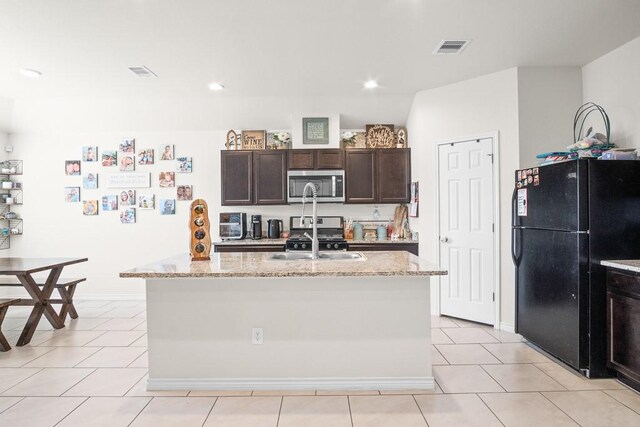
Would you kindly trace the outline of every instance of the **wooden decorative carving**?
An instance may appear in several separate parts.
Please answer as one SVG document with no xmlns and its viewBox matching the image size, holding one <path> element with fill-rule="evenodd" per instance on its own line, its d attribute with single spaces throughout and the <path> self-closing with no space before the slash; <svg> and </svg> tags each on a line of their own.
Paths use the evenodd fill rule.
<svg viewBox="0 0 640 427">
<path fill-rule="evenodd" d="M 395 142 L 394 125 L 382 125 L 379 124 L 375 125 L 366 125 L 366 140 L 367 148 L 395 148 Z"/>
<path fill-rule="evenodd" d="M 202 199 L 197 199 L 192 202 L 190 210 L 190 222 L 189 224 L 191 233 L 190 240 L 190 252 L 192 261 L 197 261 L 210 260 L 211 243 L 210 232 L 210 224 L 208 216 L 208 207 L 206 202 Z"/>
<path fill-rule="evenodd" d="M 233 130 L 229 130 L 227 134 L 225 147 L 229 150 L 238 150 L 239 144 L 240 146 L 240 141 L 237 133 Z"/>
</svg>

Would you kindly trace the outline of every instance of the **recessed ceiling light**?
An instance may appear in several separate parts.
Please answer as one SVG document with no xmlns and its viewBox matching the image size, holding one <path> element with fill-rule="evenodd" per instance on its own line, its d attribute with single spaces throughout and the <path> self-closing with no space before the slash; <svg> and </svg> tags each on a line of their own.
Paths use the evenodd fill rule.
<svg viewBox="0 0 640 427">
<path fill-rule="evenodd" d="M 24 68 L 20 68 L 20 72 L 23 76 L 31 78 L 38 78 L 42 76 L 42 72 L 39 71 L 34 69 Z"/>
<path fill-rule="evenodd" d="M 220 91 L 224 89 L 224 87 L 222 84 L 214 82 L 209 84 L 209 89 L 215 91 Z"/>
<path fill-rule="evenodd" d="M 364 83 L 364 87 L 368 89 L 373 89 L 378 87 L 378 85 L 377 81 L 373 80 L 369 80 Z"/>
</svg>

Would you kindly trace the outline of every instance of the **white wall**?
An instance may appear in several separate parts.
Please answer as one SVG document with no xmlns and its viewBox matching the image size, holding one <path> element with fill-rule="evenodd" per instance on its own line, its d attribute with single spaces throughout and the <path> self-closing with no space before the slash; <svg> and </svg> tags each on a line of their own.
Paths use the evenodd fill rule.
<svg viewBox="0 0 640 427">
<path fill-rule="evenodd" d="M 518 103 L 519 141 L 520 147 L 519 162 L 520 168 L 532 167 L 538 163 L 535 156 L 540 153 L 551 151 L 564 151 L 568 145 L 573 144 L 573 121 L 575 112 L 582 103 L 582 90 L 581 69 L 577 67 L 518 67 Z"/>
<path fill-rule="evenodd" d="M 217 239 L 217 218 L 220 211 L 240 211 L 263 214 L 263 218 L 282 218 L 287 224 L 288 216 L 300 214 L 300 205 L 255 207 L 247 208 L 220 207 L 220 151 L 224 146 L 227 129 L 212 130 L 209 118 L 216 114 L 213 110 L 199 111 L 200 104 L 157 101 L 146 110 L 139 101 L 133 103 L 106 101 L 82 102 L 56 100 L 52 101 L 16 101 L 14 113 L 15 131 L 10 138 L 14 148 L 13 158 L 24 159 L 24 205 L 20 207 L 24 223 L 24 235 L 12 239 L 11 256 L 89 256 L 89 263 L 70 268 L 66 276 L 86 275 L 89 281 L 78 290 L 78 296 L 111 297 L 142 296 L 144 291 L 141 280 L 117 278 L 118 273 L 129 268 L 188 251 L 189 236 L 187 227 L 189 202 L 178 202 L 176 216 L 160 216 L 158 210 L 137 210 L 137 223 L 132 225 L 119 224 L 118 212 L 100 212 L 98 216 L 83 216 L 80 203 L 64 203 L 64 186 L 82 186 L 81 177 L 64 176 L 64 160 L 80 159 L 82 145 L 94 145 L 102 149 L 116 149 L 121 137 L 135 137 L 136 149 L 153 148 L 157 151 L 161 145 L 175 144 L 177 156 L 193 156 L 193 174 L 177 174 L 177 185 L 190 184 L 194 185 L 194 196 L 208 200 L 213 237 Z M 319 214 L 352 216 L 357 219 L 371 219 L 374 206 L 323 205 L 319 206 Z M 158 162 L 154 165 L 136 167 L 136 171 L 152 171 L 152 192 L 159 198 L 174 198 L 175 189 L 158 189 L 158 173 L 173 162 Z M 118 193 L 100 185 L 100 176 L 108 169 L 96 164 L 82 163 L 83 174 L 89 171 L 98 172 L 99 190 L 81 190 L 82 199 L 99 199 L 104 195 Z M 379 207 L 383 218 L 392 217 L 394 205 Z"/>
<path fill-rule="evenodd" d="M 584 91 L 583 98 L 584 102 L 594 102 L 602 106 L 607 112 L 611 121 L 612 142 L 621 147 L 632 147 L 640 149 L 640 36 L 617 49 L 588 64 L 582 68 L 583 87 Z M 598 129 L 604 130 L 600 122 L 590 121 Z"/>
<path fill-rule="evenodd" d="M 13 105 L 13 101 L 4 97 L 0 97 L 0 133 L 8 133 L 11 126 Z"/>
<path fill-rule="evenodd" d="M 414 99 L 407 123 L 408 133 L 413 150 L 412 163 L 413 179 L 420 181 L 420 218 L 412 219 L 412 228 L 420 232 L 421 254 L 429 259 L 438 259 L 437 198 L 437 156 L 436 145 L 438 141 L 461 137 L 466 137 L 498 131 L 500 142 L 500 164 L 501 238 L 500 245 L 502 249 L 500 278 L 501 282 L 501 320 L 507 327 L 513 326 L 514 312 L 514 271 L 509 253 L 510 241 L 510 201 L 512 189 L 513 171 L 518 167 L 519 157 L 518 102 L 518 72 L 515 68 L 431 90 L 419 92 Z"/>
</svg>

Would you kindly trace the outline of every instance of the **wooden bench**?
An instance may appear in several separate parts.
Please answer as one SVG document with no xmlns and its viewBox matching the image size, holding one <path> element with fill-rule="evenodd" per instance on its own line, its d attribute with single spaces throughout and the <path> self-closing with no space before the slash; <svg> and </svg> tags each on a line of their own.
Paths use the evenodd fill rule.
<svg viewBox="0 0 640 427">
<path fill-rule="evenodd" d="M 77 284 L 87 280 L 84 278 L 79 278 L 67 279 L 61 278 L 55 286 L 60 296 L 60 299 L 49 299 L 48 304 L 61 304 L 60 312 L 58 314 L 64 324 L 68 315 L 73 319 L 77 318 L 78 314 L 73 303 L 73 299 Z M 33 306 L 33 300 L 29 299 L 21 299 L 14 305 L 27 306 Z M 20 282 L 0 282 L 0 286 L 17 287 L 24 287 Z M 43 287 L 45 283 L 37 283 L 38 287 Z"/>
<path fill-rule="evenodd" d="M 6 338 L 2 333 L 2 323 L 4 319 L 7 312 L 9 306 L 16 305 L 20 303 L 21 299 L 0 299 L 0 352 L 10 351 L 11 347 Z"/>
</svg>

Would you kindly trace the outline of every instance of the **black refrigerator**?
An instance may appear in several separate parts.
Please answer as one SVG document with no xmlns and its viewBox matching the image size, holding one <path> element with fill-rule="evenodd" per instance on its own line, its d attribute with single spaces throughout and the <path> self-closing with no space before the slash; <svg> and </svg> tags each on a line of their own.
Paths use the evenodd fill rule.
<svg viewBox="0 0 640 427">
<path fill-rule="evenodd" d="M 640 161 L 602 161 L 591 158 L 547 165 L 516 172 L 516 187 L 513 195 L 512 256 L 516 269 L 516 331 L 532 343 L 591 378 L 610 376 L 606 363 L 606 297 L 605 270 L 599 262 L 606 259 L 640 259 Z"/>
</svg>

